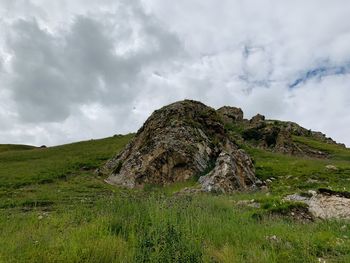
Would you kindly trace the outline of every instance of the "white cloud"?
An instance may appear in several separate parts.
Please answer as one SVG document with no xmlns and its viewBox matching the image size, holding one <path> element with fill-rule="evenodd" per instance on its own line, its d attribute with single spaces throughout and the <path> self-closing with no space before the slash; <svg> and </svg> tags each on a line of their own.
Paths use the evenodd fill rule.
<svg viewBox="0 0 350 263">
<path fill-rule="evenodd" d="M 154 109 L 176 100 L 187 98 L 197 99 L 217 108 L 225 104 L 242 107 L 248 117 L 260 112 L 271 118 L 291 119 L 308 127 L 326 132 L 333 137 L 350 145 L 350 141 L 347 135 L 350 131 L 348 86 L 350 69 L 350 25 L 347 21 L 350 10 L 350 2 L 346 0 L 329 1 L 325 0 L 294 1 L 258 0 L 215 0 L 174 1 L 152 0 L 143 1 L 83 0 L 70 1 L 66 0 L 0 0 L 0 93 L 1 143 L 15 142 L 39 144 L 55 144 L 104 136 L 136 130 Z M 289 86 L 298 79 L 303 79 L 292 90 Z M 316 70 L 327 69 L 327 74 Z"/>
</svg>

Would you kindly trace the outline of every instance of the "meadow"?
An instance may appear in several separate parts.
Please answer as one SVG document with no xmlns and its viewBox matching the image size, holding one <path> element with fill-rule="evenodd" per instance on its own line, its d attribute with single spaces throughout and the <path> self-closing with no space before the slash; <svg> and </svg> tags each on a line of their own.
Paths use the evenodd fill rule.
<svg viewBox="0 0 350 263">
<path fill-rule="evenodd" d="M 325 187 L 335 190 L 350 191 L 350 150 L 301 137 L 294 137 L 295 141 L 329 152 L 330 159 L 318 159 L 294 157 L 252 148 L 245 148 L 254 158 L 257 176 L 264 180 L 272 178 L 268 192 L 240 193 L 229 195 L 201 194 L 191 195 L 177 193 L 181 188 L 197 184 L 193 181 L 162 187 L 148 186 L 143 189 L 131 190 L 108 185 L 103 178 L 94 174 L 94 170 L 125 146 L 133 138 L 133 134 L 46 148 L 15 145 L 0 145 L 0 262 L 269 262 L 350 262 L 350 222 L 338 220 L 319 220 L 311 221 L 295 220 L 287 213 L 294 206 L 281 200 L 285 195 Z M 242 200 L 254 200 L 260 207 L 241 206 Z M 337 171 L 329 172 L 325 168 L 329 163 L 338 167 Z"/>
</svg>

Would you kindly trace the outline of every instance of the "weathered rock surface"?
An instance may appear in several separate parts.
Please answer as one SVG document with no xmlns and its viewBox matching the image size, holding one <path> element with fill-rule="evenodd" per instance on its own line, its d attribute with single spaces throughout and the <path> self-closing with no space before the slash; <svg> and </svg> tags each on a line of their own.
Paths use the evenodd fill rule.
<svg viewBox="0 0 350 263">
<path fill-rule="evenodd" d="M 259 114 L 255 115 L 255 116 L 251 118 L 250 123 L 256 125 L 261 125 L 259 124 L 264 123 L 265 119 L 265 116 L 260 114 Z"/>
<path fill-rule="evenodd" d="M 243 121 L 243 112 L 241 108 L 232 107 L 228 106 L 225 106 L 220 108 L 216 111 L 220 114 L 221 114 L 224 119 L 225 122 L 239 122 Z"/>
<path fill-rule="evenodd" d="M 146 184 L 166 185 L 175 182 L 188 180 L 190 178 L 203 176 L 200 180 L 203 190 L 208 191 L 229 192 L 252 189 L 256 180 L 252 161 L 248 155 L 231 141 L 224 128 L 219 113 L 213 109 L 199 102 L 187 100 L 174 103 L 154 112 L 137 133 L 131 143 L 119 154 L 106 163 L 99 172 L 108 175 L 106 182 L 131 188 L 144 186 Z M 240 112 L 236 117 L 240 118 Z"/>
<path fill-rule="evenodd" d="M 310 197 L 305 196 L 301 196 L 297 194 L 290 195 L 284 198 L 286 199 L 284 200 L 302 202 L 308 205 L 308 209 L 311 214 L 316 218 L 325 219 L 350 219 L 350 193 L 337 193 L 329 190 L 327 191 L 320 189 L 319 193 L 313 192 Z"/>
<path fill-rule="evenodd" d="M 199 178 L 199 181 L 202 185 L 202 189 L 205 191 L 212 192 L 210 191 L 228 193 L 233 192 L 238 189 L 246 189 L 250 186 L 255 185 L 256 181 L 255 175 L 251 172 L 254 170 L 253 164 L 251 159 L 244 151 L 240 150 L 236 150 L 229 153 L 224 151 L 220 153 L 219 157 L 217 158 L 215 166 L 213 170 L 208 174 Z"/>
</svg>

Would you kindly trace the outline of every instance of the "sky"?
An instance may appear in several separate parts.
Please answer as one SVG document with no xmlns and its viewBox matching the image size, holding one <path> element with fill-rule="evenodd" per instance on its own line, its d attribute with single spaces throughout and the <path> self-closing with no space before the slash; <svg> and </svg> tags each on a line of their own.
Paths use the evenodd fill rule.
<svg viewBox="0 0 350 263">
<path fill-rule="evenodd" d="M 0 143 L 13 143 L 49 146 L 122 134 L 136 131 L 154 110 L 172 102 L 185 99 L 195 99 L 215 108 L 225 105 L 242 107 L 246 119 L 258 113 L 264 114 L 266 118 L 294 121 L 309 129 L 320 131 L 350 147 L 350 1 L 346 0 L 190 0 L 88 0 L 0 0 Z"/>
</svg>

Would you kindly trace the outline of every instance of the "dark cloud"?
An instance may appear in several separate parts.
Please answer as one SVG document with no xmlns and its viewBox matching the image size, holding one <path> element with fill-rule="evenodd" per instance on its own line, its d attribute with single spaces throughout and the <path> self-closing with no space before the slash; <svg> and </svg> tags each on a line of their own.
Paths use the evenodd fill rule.
<svg viewBox="0 0 350 263">
<path fill-rule="evenodd" d="M 13 24 L 7 46 L 8 51 L 13 54 L 12 65 L 13 78 L 11 86 L 13 97 L 17 104 L 18 112 L 21 119 L 28 122 L 55 122 L 65 120 L 78 105 L 96 102 L 104 104 L 122 105 L 131 103 L 135 96 L 142 88 L 142 71 L 152 65 L 171 62 L 170 60 L 181 53 L 181 45 L 176 36 L 168 32 L 156 23 L 152 18 L 141 12 L 139 8 L 129 9 L 127 14 L 123 12 L 106 13 L 107 19 L 99 20 L 93 17 L 80 15 L 75 17 L 67 30 L 58 34 L 52 33 L 41 27 L 35 19 L 17 21 Z M 118 53 L 118 49 L 129 49 Z"/>
</svg>

